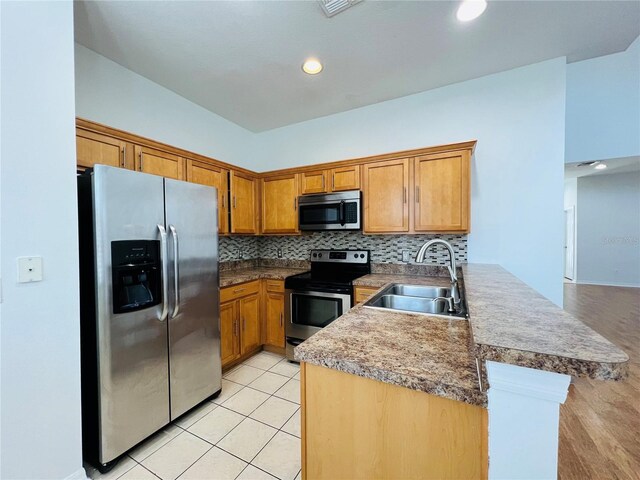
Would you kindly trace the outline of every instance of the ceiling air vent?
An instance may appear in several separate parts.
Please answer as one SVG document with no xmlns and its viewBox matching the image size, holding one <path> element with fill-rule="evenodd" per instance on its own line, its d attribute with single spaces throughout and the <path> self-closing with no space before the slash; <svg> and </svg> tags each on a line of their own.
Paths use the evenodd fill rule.
<svg viewBox="0 0 640 480">
<path fill-rule="evenodd" d="M 363 0 L 318 0 L 320 4 L 322 9 L 327 17 L 331 17 L 345 10 L 362 1 Z"/>
</svg>

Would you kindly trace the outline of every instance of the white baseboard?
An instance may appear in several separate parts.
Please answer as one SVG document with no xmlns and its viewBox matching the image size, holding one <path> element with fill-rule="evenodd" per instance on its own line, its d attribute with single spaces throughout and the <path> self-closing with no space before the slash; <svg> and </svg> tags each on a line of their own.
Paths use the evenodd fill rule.
<svg viewBox="0 0 640 480">
<path fill-rule="evenodd" d="M 71 475 L 67 476 L 65 480 L 87 480 L 88 478 L 85 469 L 81 467 L 73 473 Z"/>
<path fill-rule="evenodd" d="M 624 283 L 611 283 L 599 282 L 583 281 L 579 280 L 581 281 L 575 281 L 574 283 L 578 284 L 589 285 L 608 286 L 621 287 L 625 287 L 640 288 L 640 284 Z"/>
</svg>

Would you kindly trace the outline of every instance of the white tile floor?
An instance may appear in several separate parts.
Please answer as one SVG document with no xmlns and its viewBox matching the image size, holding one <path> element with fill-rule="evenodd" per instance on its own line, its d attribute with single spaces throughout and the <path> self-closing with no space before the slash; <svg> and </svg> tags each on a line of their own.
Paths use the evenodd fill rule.
<svg viewBox="0 0 640 480">
<path fill-rule="evenodd" d="M 301 478 L 300 446 L 299 367 L 287 361 L 281 356 L 267 352 L 261 352 L 223 375 L 222 392 L 219 397 L 192 410 L 130 452 L 112 471 L 103 475 L 87 466 L 89 476 L 94 479 L 149 480 L 160 478 L 164 480 L 223 480 L 227 479 L 252 480 L 272 479 L 292 480 Z"/>
</svg>

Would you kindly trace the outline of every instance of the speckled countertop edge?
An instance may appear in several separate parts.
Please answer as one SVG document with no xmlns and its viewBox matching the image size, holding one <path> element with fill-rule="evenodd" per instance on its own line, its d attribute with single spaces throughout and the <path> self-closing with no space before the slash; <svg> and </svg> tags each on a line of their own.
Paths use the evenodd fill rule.
<svg viewBox="0 0 640 480">
<path fill-rule="evenodd" d="M 554 304 L 498 265 L 467 264 L 462 266 L 462 281 L 470 317 L 469 321 L 472 332 L 474 355 L 483 360 L 488 360 L 559 373 L 602 380 L 620 380 L 628 377 L 628 355 L 615 345 L 564 310 Z M 402 283 L 421 282 L 422 276 L 372 274 L 359 278 L 353 283 L 357 286 L 382 287 L 389 283 Z"/>
<path fill-rule="evenodd" d="M 227 270 L 220 272 L 220 288 L 222 288 L 260 279 L 268 279 L 283 280 L 289 276 L 304 272 L 306 270 L 293 268 L 271 267 L 254 267 L 252 268 L 240 268 L 233 270 Z"/>
</svg>

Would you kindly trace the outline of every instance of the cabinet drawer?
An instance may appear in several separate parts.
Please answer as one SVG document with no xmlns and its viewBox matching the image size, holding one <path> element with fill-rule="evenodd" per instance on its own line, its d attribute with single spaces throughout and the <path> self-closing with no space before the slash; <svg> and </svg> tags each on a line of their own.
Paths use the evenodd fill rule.
<svg viewBox="0 0 640 480">
<path fill-rule="evenodd" d="M 284 291 L 284 281 L 280 280 L 271 279 L 267 279 L 266 281 L 265 279 L 266 285 L 266 290 L 269 292 L 283 293 Z"/>
<path fill-rule="evenodd" d="M 355 287 L 355 300 L 356 304 L 363 302 L 367 300 L 377 292 L 380 288 L 364 287 Z"/>
<path fill-rule="evenodd" d="M 244 283 L 232 286 L 226 287 L 221 289 L 220 294 L 220 302 L 222 303 L 239 298 L 244 297 L 251 294 L 259 293 L 260 287 L 260 280 L 255 280 L 253 281 Z"/>
</svg>

